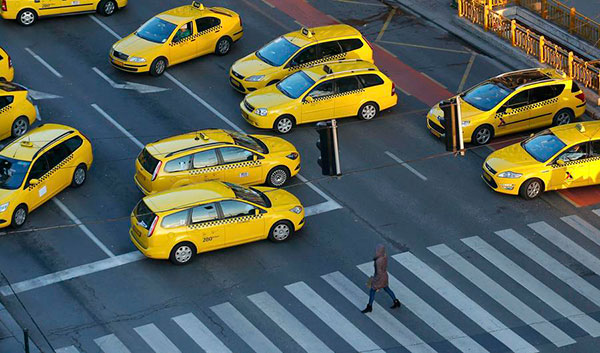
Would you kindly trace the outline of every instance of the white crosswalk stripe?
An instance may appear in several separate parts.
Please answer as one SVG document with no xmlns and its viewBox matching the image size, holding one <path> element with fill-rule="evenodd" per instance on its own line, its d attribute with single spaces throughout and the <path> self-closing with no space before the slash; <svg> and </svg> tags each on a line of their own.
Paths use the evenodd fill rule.
<svg viewBox="0 0 600 353">
<path fill-rule="evenodd" d="M 208 328 L 192 313 L 189 313 L 175 317 L 171 319 L 178 324 L 195 343 L 208 353 L 232 353 Z"/>
<path fill-rule="evenodd" d="M 482 239 L 476 236 L 460 240 L 499 269 L 559 313 L 573 322 L 594 337 L 600 337 L 600 324 L 577 308 L 516 264 Z"/>
<path fill-rule="evenodd" d="M 387 333 L 405 348 L 411 352 L 416 353 L 436 353 L 433 349 L 388 312 L 382 307 L 375 302 L 373 305 L 373 312 L 368 314 L 367 317 L 374 321 L 377 325 Z M 359 288 L 351 281 L 339 272 L 334 272 L 321 277 L 359 309 L 363 308 L 369 299 L 368 295 Z"/>
<path fill-rule="evenodd" d="M 537 313 L 516 297 L 454 251 L 444 244 L 434 246 L 428 247 L 429 250 L 436 255 L 464 277 L 473 283 L 480 289 L 503 306 L 522 321 L 530 326 L 559 348 L 577 342 Z"/>
<path fill-rule="evenodd" d="M 561 220 L 562 220 L 585 236 L 593 242 L 600 246 L 600 231 L 589 223 L 578 216 L 575 215 L 571 216 L 562 217 Z M 600 210 L 593 210 L 594 213 L 600 216 Z"/>
<path fill-rule="evenodd" d="M 182 353 L 166 336 L 160 329 L 153 324 L 149 324 L 142 326 L 134 328 L 134 329 L 143 340 L 157 353 Z"/>
<path fill-rule="evenodd" d="M 104 336 L 94 339 L 94 341 L 101 349 L 105 353 L 131 353 L 125 346 L 113 333 L 109 335 Z"/>
<path fill-rule="evenodd" d="M 384 352 L 372 341 L 349 321 L 307 285 L 303 282 L 298 282 L 284 287 L 327 325 L 355 349 L 360 352 Z"/>
<path fill-rule="evenodd" d="M 73 346 L 70 346 L 66 347 L 55 350 L 56 353 L 81 353 Z"/>
</svg>

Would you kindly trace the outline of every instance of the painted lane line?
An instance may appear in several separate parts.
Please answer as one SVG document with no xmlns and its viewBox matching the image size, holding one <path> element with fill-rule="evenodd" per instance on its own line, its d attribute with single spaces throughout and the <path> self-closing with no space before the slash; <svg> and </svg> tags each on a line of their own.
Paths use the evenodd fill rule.
<svg viewBox="0 0 600 353">
<path fill-rule="evenodd" d="M 175 345 L 172 341 L 168 339 L 166 335 L 157 327 L 153 324 L 149 324 L 142 326 L 134 328 L 134 329 L 143 340 L 157 353 L 182 353 Z"/>
<path fill-rule="evenodd" d="M 330 200 L 316 205 L 309 206 L 305 208 L 305 217 L 308 217 L 320 214 L 339 209 L 343 208 L 342 207 L 334 201 Z"/>
<path fill-rule="evenodd" d="M 148 85 L 131 82 L 127 81 L 123 84 L 117 83 L 110 78 L 96 67 L 94 67 L 91 69 L 95 72 L 103 79 L 112 87 L 117 89 L 132 90 L 136 91 L 142 94 L 164 92 L 171 89 Z"/>
<path fill-rule="evenodd" d="M 388 151 L 385 151 L 385 154 L 396 161 L 398 163 L 406 168 L 414 174 L 424 181 L 427 181 L 427 178 L 407 163 L 402 160 L 392 153 Z"/>
<path fill-rule="evenodd" d="M 275 8 L 275 6 L 270 3 L 266 0 L 260 0 L 267 5 L 272 8 Z"/>
<path fill-rule="evenodd" d="M 566 223 L 589 239 L 595 243 L 600 247 L 600 231 L 589 223 L 578 216 L 575 215 L 571 216 L 562 217 L 561 220 Z M 600 209 L 592 211 L 597 215 L 600 216 Z"/>
<path fill-rule="evenodd" d="M 171 318 L 191 337 L 193 341 L 207 353 L 231 353 L 231 351 L 191 312 L 186 314 Z"/>
<path fill-rule="evenodd" d="M 396 90 L 397 89 L 403 93 L 404 95 L 408 96 L 412 96 L 412 95 L 403 89 L 398 86 L 396 86 Z"/>
<path fill-rule="evenodd" d="M 490 245 L 481 238 L 474 236 L 475 237 L 465 238 L 460 240 L 524 288 L 540 299 L 554 310 L 574 323 L 593 337 L 600 337 L 600 323 L 594 320 L 540 281 Z"/>
<path fill-rule="evenodd" d="M 256 352 L 265 353 L 281 353 L 281 351 L 234 307 L 228 302 L 211 307 L 210 309 L 233 331 L 251 348 Z"/>
<path fill-rule="evenodd" d="M 104 353 L 131 353 L 129 349 L 113 334 L 112 334 L 94 339 L 94 341 L 100 348 Z"/>
<path fill-rule="evenodd" d="M 66 347 L 55 350 L 55 353 L 80 353 L 78 349 L 73 346 L 69 346 L 67 347 Z"/>
<path fill-rule="evenodd" d="M 476 286 L 522 321 L 537 331 L 556 346 L 560 347 L 576 343 L 576 341 L 529 307 L 519 299 L 457 253 L 444 244 L 432 246 L 427 248 L 429 250 L 441 259 Z"/>
<path fill-rule="evenodd" d="M 388 27 L 393 17 L 397 10 L 395 7 L 389 12 L 389 13 L 377 37 L 376 36 L 375 42 L 379 42 L 382 37 L 385 31 Z"/>
<path fill-rule="evenodd" d="M 483 347 L 442 315 L 419 296 L 392 275 L 388 273 L 390 287 L 394 289 L 396 295 L 405 308 L 411 311 L 424 322 L 440 335 L 462 352 L 475 353 L 489 352 Z M 365 275 L 369 276 L 373 275 L 373 263 L 369 262 L 357 266 Z"/>
<path fill-rule="evenodd" d="M 451 49 L 436 47 L 421 45 L 409 43 L 401 42 L 390 41 L 380 40 L 379 43 L 386 44 L 388 44 L 400 46 L 410 47 L 422 49 L 427 49 L 431 50 L 448 52 L 457 53 L 469 54 L 472 52 L 468 51 L 465 51 L 461 50 Z"/>
<path fill-rule="evenodd" d="M 447 87 L 427 74 L 423 72 L 420 73 L 427 78 L 441 87 L 446 90 L 447 90 Z"/>
<path fill-rule="evenodd" d="M 333 353 L 333 351 L 328 347 L 304 325 L 270 295 L 266 291 L 248 296 L 248 298 L 299 345 L 308 353 Z"/>
<path fill-rule="evenodd" d="M 119 40 L 123 38 L 120 36 L 109 27 L 96 17 L 92 15 L 88 15 L 89 19 L 90 18 L 104 29 L 109 33 Z"/>
<path fill-rule="evenodd" d="M 35 107 L 36 115 L 36 120 L 41 122 L 42 120 L 40 111 L 38 105 L 33 106 Z"/>
<path fill-rule="evenodd" d="M 297 282 L 284 287 L 328 326 L 357 351 L 364 352 L 383 353 L 384 351 L 334 308 L 304 282 Z"/>
<path fill-rule="evenodd" d="M 97 105 L 95 104 L 90 105 L 97 111 L 107 120 L 112 124 L 126 136 L 135 144 L 140 148 L 142 149 L 146 146 L 143 144 L 128 131 L 115 120 L 111 117 L 103 110 Z"/>
<path fill-rule="evenodd" d="M 377 324 L 383 330 L 403 347 L 413 353 L 433 353 L 437 352 L 405 326 L 384 308 L 375 302 L 373 303 L 373 311 L 366 316 Z M 368 302 L 368 295 L 340 272 L 335 272 L 320 276 L 343 296 L 351 302 L 356 308 L 361 309 L 364 307 L 364 303 Z"/>
<path fill-rule="evenodd" d="M 458 92 L 462 92 L 463 89 L 467 79 L 469 75 L 475 59 L 477 54 L 473 53 L 472 53 L 467 65 L 467 66 L 458 87 Z"/>
<path fill-rule="evenodd" d="M 26 51 L 30 54 L 39 62 L 44 66 L 52 73 L 56 76 L 60 78 L 64 77 L 63 76 L 49 64 L 43 59 L 32 51 L 31 49 L 27 48 L 25 48 L 25 52 Z"/>
<path fill-rule="evenodd" d="M 27 93 L 32 99 L 37 100 L 42 100 L 55 99 L 64 98 L 61 96 L 52 94 L 34 90 L 30 89 L 28 89 Z"/>
</svg>

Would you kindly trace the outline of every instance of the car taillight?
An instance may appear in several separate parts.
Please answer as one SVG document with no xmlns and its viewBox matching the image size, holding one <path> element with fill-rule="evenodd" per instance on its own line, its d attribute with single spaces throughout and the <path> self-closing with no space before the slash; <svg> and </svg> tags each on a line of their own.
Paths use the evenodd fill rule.
<svg viewBox="0 0 600 353">
<path fill-rule="evenodd" d="M 153 173 L 152 178 L 151 180 L 153 181 L 155 180 L 157 176 L 159 171 L 162 164 L 162 161 L 159 161 Z"/>
<path fill-rule="evenodd" d="M 147 237 L 151 237 L 152 236 L 158 222 L 159 217 L 157 216 L 156 215 L 148 231 Z"/>
<path fill-rule="evenodd" d="M 2 5 L 2 11 L 7 11 L 7 2 L 6 0 L 2 0 L 1 7 Z"/>
<path fill-rule="evenodd" d="M 585 98 L 585 94 L 582 90 L 582 92 L 576 95 L 575 97 L 582 101 L 584 104 L 586 100 Z"/>
<path fill-rule="evenodd" d="M 365 41 L 369 46 L 373 51 L 373 46 L 370 41 L 363 36 L 364 41 Z"/>
<path fill-rule="evenodd" d="M 396 87 L 394 82 L 392 82 L 392 87 L 391 94 L 393 97 L 396 93 Z"/>
</svg>

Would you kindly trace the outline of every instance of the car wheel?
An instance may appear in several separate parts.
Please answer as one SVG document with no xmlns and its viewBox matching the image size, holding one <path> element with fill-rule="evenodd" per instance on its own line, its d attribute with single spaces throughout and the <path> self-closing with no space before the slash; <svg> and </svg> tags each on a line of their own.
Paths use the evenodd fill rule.
<svg viewBox="0 0 600 353">
<path fill-rule="evenodd" d="M 11 128 L 11 134 L 14 139 L 23 135 L 28 131 L 29 127 L 29 122 L 27 118 L 23 116 L 21 116 L 14 121 Z"/>
<path fill-rule="evenodd" d="M 26 221 L 28 215 L 28 211 L 26 205 L 22 204 L 18 206 L 17 206 L 14 211 L 12 217 L 11 226 L 14 228 L 19 228 L 23 226 Z"/>
<path fill-rule="evenodd" d="M 376 104 L 372 102 L 368 102 L 368 103 L 363 104 L 359 110 L 358 114 L 358 118 L 362 120 L 372 120 L 377 114 L 379 110 L 377 104 Z"/>
<path fill-rule="evenodd" d="M 87 179 L 87 169 L 86 165 L 82 163 L 82 164 L 78 165 L 73 174 L 71 186 L 75 188 L 77 188 L 83 185 Z"/>
<path fill-rule="evenodd" d="M 538 179 L 534 178 L 535 179 L 530 179 L 524 182 L 521 186 L 519 190 L 520 196 L 527 200 L 531 200 L 539 196 L 544 190 L 544 186 L 542 181 Z"/>
<path fill-rule="evenodd" d="M 196 250 L 195 246 L 191 243 L 187 242 L 183 242 L 176 245 L 172 250 L 169 258 L 172 263 L 176 265 L 183 265 L 188 263 L 192 261 L 192 260 L 196 254 Z"/>
<path fill-rule="evenodd" d="M 167 62 L 165 58 L 161 57 L 156 59 L 152 62 L 152 63 L 150 67 L 150 75 L 155 76 L 159 76 L 163 74 L 167 66 Z"/>
<path fill-rule="evenodd" d="M 493 129 L 490 125 L 482 125 L 475 129 L 475 130 L 472 135 L 471 142 L 476 145 L 484 145 L 488 143 L 490 141 L 494 134 Z"/>
<path fill-rule="evenodd" d="M 554 126 L 563 125 L 571 123 L 574 119 L 574 115 L 572 111 L 569 109 L 562 109 L 556 113 L 553 119 L 552 125 Z"/>
<path fill-rule="evenodd" d="M 17 15 L 17 20 L 20 25 L 25 26 L 29 26 L 33 25 L 36 21 L 38 17 L 37 14 L 34 10 L 30 9 L 22 9 Z"/>
<path fill-rule="evenodd" d="M 294 125 L 294 118 L 288 115 L 285 115 L 280 117 L 275 121 L 274 126 L 274 130 L 275 130 L 280 133 L 283 134 L 289 133 L 292 129 Z"/>
<path fill-rule="evenodd" d="M 278 221 L 272 226 L 268 236 L 268 239 L 274 242 L 282 242 L 286 240 L 293 235 L 293 228 L 292 224 L 288 221 Z"/>
<path fill-rule="evenodd" d="M 99 3 L 98 7 L 98 11 L 101 15 L 105 16 L 109 16 L 113 14 L 117 8 L 117 5 L 114 0 L 104 0 Z"/>
<path fill-rule="evenodd" d="M 277 166 L 270 171 L 267 176 L 267 180 L 266 181 L 269 186 L 274 187 L 281 187 L 286 183 L 289 178 L 290 174 L 287 168 L 283 166 Z"/>
<path fill-rule="evenodd" d="M 230 49 L 231 49 L 232 41 L 229 37 L 226 36 L 219 39 L 216 45 L 215 52 L 218 56 L 223 56 L 229 53 Z"/>
</svg>

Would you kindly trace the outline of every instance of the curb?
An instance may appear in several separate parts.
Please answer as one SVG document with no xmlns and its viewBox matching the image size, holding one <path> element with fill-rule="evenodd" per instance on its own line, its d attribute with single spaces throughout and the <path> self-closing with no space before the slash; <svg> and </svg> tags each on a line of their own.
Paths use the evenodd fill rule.
<svg viewBox="0 0 600 353">
<path fill-rule="evenodd" d="M 12 337 L 24 351 L 24 343 L 23 330 L 19 324 L 15 320 L 9 312 L 1 302 L 0 305 L 0 322 L 12 335 Z M 35 343 L 29 337 L 29 345 L 31 353 L 41 353 L 39 349 Z"/>
</svg>

